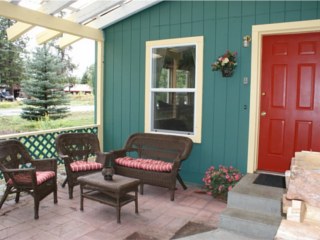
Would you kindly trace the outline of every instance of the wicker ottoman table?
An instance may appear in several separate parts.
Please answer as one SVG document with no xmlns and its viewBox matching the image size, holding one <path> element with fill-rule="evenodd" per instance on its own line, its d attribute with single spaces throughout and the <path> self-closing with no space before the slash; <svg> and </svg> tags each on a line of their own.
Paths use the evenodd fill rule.
<svg viewBox="0 0 320 240">
<path fill-rule="evenodd" d="M 80 199 L 80 210 L 84 211 L 83 210 L 83 204 L 84 198 L 90 199 L 99 202 L 116 208 L 117 214 L 117 222 L 120 223 L 120 213 L 121 207 L 135 200 L 135 213 L 138 213 L 138 187 L 140 183 L 139 179 L 130 178 L 118 175 L 113 175 L 113 180 L 105 180 L 101 172 L 97 172 L 89 175 L 78 177 L 78 181 L 80 184 L 80 188 L 81 194 Z M 128 193 L 130 192 L 134 192 L 134 195 Z"/>
</svg>

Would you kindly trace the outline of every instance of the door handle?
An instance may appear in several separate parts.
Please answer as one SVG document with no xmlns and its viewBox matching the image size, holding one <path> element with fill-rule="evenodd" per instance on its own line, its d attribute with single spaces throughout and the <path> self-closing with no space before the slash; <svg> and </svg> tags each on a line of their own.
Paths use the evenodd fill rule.
<svg viewBox="0 0 320 240">
<path fill-rule="evenodd" d="M 261 116 L 263 116 L 263 117 L 267 115 L 267 114 L 264 110 L 262 113 L 261 111 Z"/>
</svg>

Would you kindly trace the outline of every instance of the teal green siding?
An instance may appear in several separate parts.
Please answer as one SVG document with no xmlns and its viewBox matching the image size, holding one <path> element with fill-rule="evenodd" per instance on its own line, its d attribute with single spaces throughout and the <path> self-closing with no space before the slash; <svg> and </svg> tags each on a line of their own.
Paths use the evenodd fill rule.
<svg viewBox="0 0 320 240">
<path fill-rule="evenodd" d="M 145 53 L 145 42 L 151 40 L 196 36 L 204 35 L 204 58 L 202 144 L 195 144 L 190 157 L 183 163 L 182 172 L 182 177 L 189 182 L 201 183 L 205 170 L 212 165 L 232 165 L 246 173 L 247 161 L 250 84 L 245 85 L 241 82 L 244 76 L 250 77 L 251 48 L 242 48 L 242 37 L 251 33 L 251 25 L 315 19 L 320 18 L 320 1 L 294 1 L 290 2 L 268 1 L 203 1 L 169 1 L 161 3 L 134 15 L 104 30 L 105 36 L 105 44 L 104 115 L 104 151 L 121 148 L 130 134 L 144 131 Z M 222 78 L 220 72 L 211 72 L 211 64 L 216 58 L 224 53 L 228 49 L 238 52 L 238 67 L 232 78 Z"/>
</svg>

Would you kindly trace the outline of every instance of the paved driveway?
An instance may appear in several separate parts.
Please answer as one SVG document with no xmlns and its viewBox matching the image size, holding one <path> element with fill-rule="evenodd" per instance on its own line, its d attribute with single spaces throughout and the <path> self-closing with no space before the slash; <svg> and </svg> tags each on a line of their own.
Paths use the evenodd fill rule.
<svg viewBox="0 0 320 240">
<path fill-rule="evenodd" d="M 9 116 L 18 115 L 20 114 L 22 110 L 18 108 L 8 109 L 4 108 L 0 108 L 0 117 L 3 116 Z M 89 112 L 94 111 L 94 106 L 92 105 L 85 105 L 80 106 L 70 106 L 71 113 L 72 112 Z"/>
</svg>

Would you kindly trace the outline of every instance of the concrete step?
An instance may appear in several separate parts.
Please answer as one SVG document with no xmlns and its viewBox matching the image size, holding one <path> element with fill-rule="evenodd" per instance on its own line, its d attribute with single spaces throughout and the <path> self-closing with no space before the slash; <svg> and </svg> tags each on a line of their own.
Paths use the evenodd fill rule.
<svg viewBox="0 0 320 240">
<path fill-rule="evenodd" d="M 222 229 L 217 229 L 215 230 L 206 232 L 193 235 L 181 238 L 178 239 L 181 240 L 233 240 L 231 239 L 238 240 L 257 240 L 256 238 L 252 238 L 238 234 L 238 233 L 233 232 Z"/>
<path fill-rule="evenodd" d="M 235 232 L 248 237 L 255 239 L 263 239 L 268 240 L 274 239 L 281 220 L 283 218 L 274 216 L 259 214 L 261 213 L 256 213 L 241 209 L 233 208 L 229 207 L 221 213 L 220 218 L 220 224 L 219 228 L 229 231 Z"/>
<path fill-rule="evenodd" d="M 246 174 L 241 180 L 228 194 L 228 207 L 233 208 L 240 209 L 260 214 L 281 217 L 281 200 L 284 193 L 286 189 L 255 184 L 253 183 L 258 174 Z"/>
</svg>

